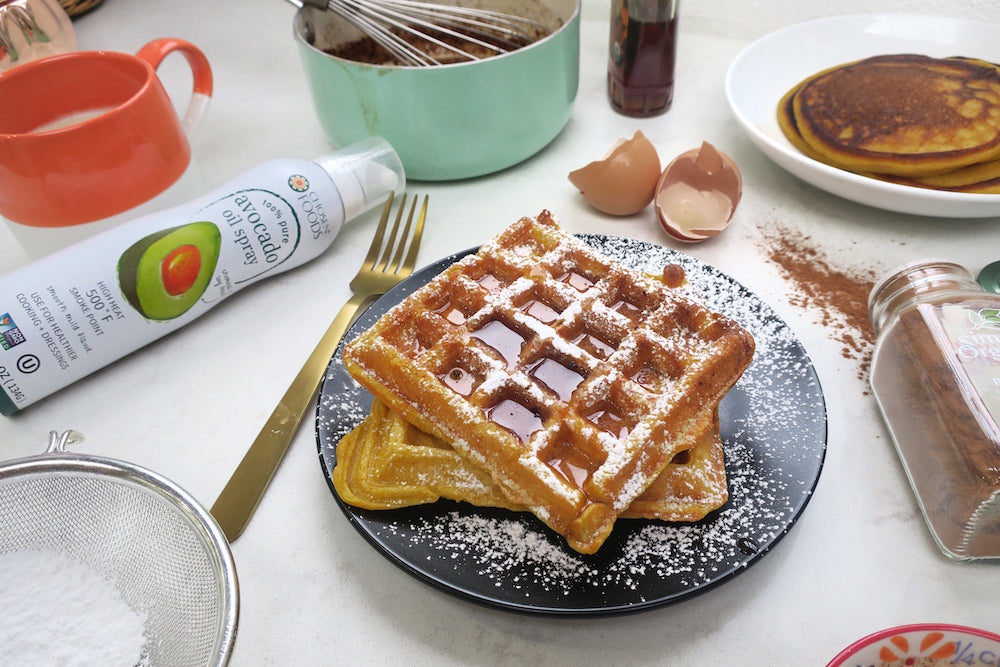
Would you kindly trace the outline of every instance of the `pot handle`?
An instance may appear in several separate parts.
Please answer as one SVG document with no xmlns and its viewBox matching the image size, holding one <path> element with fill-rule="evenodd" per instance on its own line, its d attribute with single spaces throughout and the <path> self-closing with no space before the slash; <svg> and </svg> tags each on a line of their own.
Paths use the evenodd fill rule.
<svg viewBox="0 0 1000 667">
<path fill-rule="evenodd" d="M 136 55 L 150 64 L 156 70 L 166 56 L 175 51 L 180 52 L 185 58 L 192 71 L 193 77 L 193 90 L 191 99 L 181 121 L 182 129 L 188 137 L 192 135 L 207 107 L 212 94 L 213 80 L 211 68 L 207 58 L 201 50 L 190 42 L 176 38 L 161 38 L 152 41 L 141 48 Z"/>
</svg>

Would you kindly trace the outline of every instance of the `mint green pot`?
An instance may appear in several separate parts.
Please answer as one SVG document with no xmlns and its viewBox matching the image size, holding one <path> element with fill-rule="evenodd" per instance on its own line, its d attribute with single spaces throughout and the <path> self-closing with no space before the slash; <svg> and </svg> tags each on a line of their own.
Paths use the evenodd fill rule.
<svg viewBox="0 0 1000 667">
<path fill-rule="evenodd" d="M 371 135 L 381 135 L 397 150 L 409 179 L 436 181 L 462 179 L 488 174 L 516 164 L 535 154 L 557 136 L 567 121 L 577 93 L 579 78 L 580 0 L 492 0 L 485 5 L 516 13 L 533 4 L 545 6 L 558 20 L 547 37 L 527 47 L 480 61 L 427 67 L 379 67 L 341 59 L 323 51 L 360 36 L 333 12 L 304 7 L 295 16 L 294 33 L 319 121 L 335 147 L 347 146 Z"/>
</svg>

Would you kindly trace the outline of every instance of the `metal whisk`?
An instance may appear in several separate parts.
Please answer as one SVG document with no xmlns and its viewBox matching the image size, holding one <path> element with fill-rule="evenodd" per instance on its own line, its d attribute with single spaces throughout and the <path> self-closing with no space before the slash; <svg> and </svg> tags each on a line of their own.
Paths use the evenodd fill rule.
<svg viewBox="0 0 1000 667">
<path fill-rule="evenodd" d="M 332 11 L 346 19 L 403 64 L 415 66 L 441 65 L 444 61 L 429 54 L 426 47 L 430 45 L 443 49 L 452 56 L 447 62 L 473 60 L 504 53 L 526 46 L 549 32 L 541 23 L 527 18 L 491 10 L 411 0 L 287 0 L 297 6 L 307 5 Z M 476 55 L 477 50 L 484 55 Z"/>
</svg>

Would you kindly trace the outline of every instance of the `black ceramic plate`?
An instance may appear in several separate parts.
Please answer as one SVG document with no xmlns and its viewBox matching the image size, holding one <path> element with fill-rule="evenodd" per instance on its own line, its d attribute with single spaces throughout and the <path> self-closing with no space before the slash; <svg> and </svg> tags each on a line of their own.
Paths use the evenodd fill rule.
<svg viewBox="0 0 1000 667">
<path fill-rule="evenodd" d="M 505 610 L 546 615 L 603 615 L 637 611 L 686 599 L 729 580 L 766 555 L 794 524 L 809 500 L 821 472 L 826 448 L 826 413 L 821 387 L 808 355 L 784 322 L 762 300 L 716 269 L 680 253 L 644 242 L 589 234 L 580 238 L 605 254 L 637 269 L 659 272 L 666 263 L 682 264 L 691 283 L 701 291 L 710 307 L 737 320 L 756 337 L 755 360 L 719 406 L 730 497 L 726 505 L 697 524 L 678 524 L 644 520 L 618 520 L 611 535 L 596 555 L 580 555 L 532 515 L 445 501 L 419 507 L 387 511 L 364 511 L 337 500 L 350 522 L 378 551 L 409 574 L 460 598 Z M 345 372 L 339 348 L 328 368 L 317 406 L 317 442 L 323 473 L 330 484 L 338 440 L 367 415 L 372 397 Z M 348 332 L 344 340 L 352 340 L 387 310 L 466 253 L 458 253 L 423 269 L 381 298 Z"/>
</svg>

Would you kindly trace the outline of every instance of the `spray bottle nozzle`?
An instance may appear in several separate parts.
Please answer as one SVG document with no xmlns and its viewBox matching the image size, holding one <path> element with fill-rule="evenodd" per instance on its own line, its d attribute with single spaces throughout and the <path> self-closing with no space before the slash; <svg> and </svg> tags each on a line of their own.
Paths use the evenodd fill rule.
<svg viewBox="0 0 1000 667">
<path fill-rule="evenodd" d="M 315 160 L 330 176 L 343 201 L 345 221 L 352 219 L 384 202 L 391 191 L 400 192 L 405 189 L 406 181 L 404 167 L 392 146 L 380 136 L 372 136 L 338 151 Z"/>
</svg>

